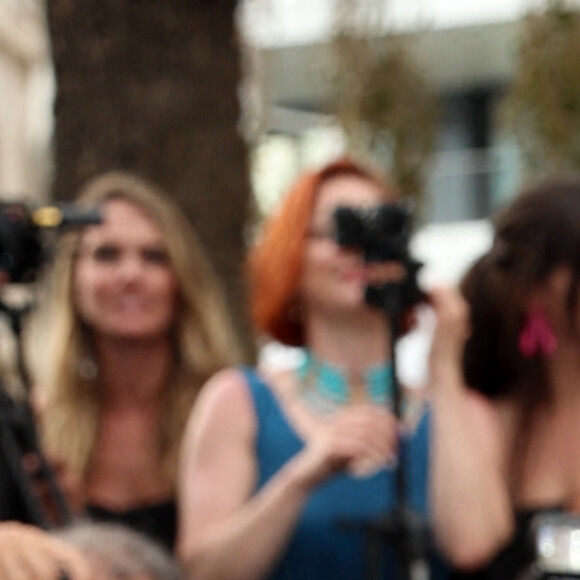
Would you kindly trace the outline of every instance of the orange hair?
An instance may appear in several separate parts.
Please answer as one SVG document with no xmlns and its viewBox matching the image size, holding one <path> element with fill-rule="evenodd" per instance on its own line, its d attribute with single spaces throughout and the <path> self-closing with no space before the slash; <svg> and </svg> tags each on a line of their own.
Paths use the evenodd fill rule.
<svg viewBox="0 0 580 580">
<path fill-rule="evenodd" d="M 304 173 L 289 190 L 279 210 L 265 225 L 261 239 L 250 252 L 249 261 L 250 286 L 251 290 L 250 300 L 251 312 L 255 328 L 287 346 L 304 346 L 304 330 L 302 320 L 292 312 L 297 303 L 297 293 L 300 282 L 304 250 L 313 209 L 318 191 L 323 183 L 340 176 L 357 176 L 377 184 L 385 193 L 385 197 L 397 198 L 397 193 L 385 179 L 372 170 L 349 158 L 340 158 L 317 171 Z"/>
</svg>

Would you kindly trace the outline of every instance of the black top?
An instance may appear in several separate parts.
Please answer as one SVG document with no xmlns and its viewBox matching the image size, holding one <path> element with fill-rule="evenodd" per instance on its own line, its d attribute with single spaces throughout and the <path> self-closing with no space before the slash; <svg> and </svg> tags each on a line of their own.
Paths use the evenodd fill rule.
<svg viewBox="0 0 580 580">
<path fill-rule="evenodd" d="M 87 506 L 87 510 L 90 517 L 97 521 L 114 522 L 122 524 L 144 534 L 163 545 L 171 551 L 174 550 L 176 540 L 177 522 L 177 508 L 175 498 L 159 503 L 146 505 L 123 511 L 112 510 L 101 506 L 91 505 Z"/>
<path fill-rule="evenodd" d="M 520 574 L 528 570 L 535 560 L 535 550 L 533 534 L 531 532 L 531 526 L 534 520 L 535 516 L 562 511 L 560 507 L 545 507 L 518 511 L 515 515 L 515 533 L 510 543 L 483 569 L 470 573 L 455 572 L 452 576 L 452 580 L 516 580 Z"/>
</svg>

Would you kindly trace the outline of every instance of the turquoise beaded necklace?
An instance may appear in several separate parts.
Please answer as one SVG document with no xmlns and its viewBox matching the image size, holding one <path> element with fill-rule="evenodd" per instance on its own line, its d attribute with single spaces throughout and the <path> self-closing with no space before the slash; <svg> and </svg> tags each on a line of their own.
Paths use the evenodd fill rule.
<svg viewBox="0 0 580 580">
<path fill-rule="evenodd" d="M 301 396 L 308 405 L 319 413 L 325 415 L 331 414 L 350 402 L 350 388 L 344 371 L 337 367 L 316 359 L 309 350 L 305 350 L 303 361 L 296 371 L 301 387 Z M 369 367 L 364 375 L 364 383 L 369 401 L 375 404 L 384 406 L 392 399 L 393 391 L 393 370 L 391 362 Z"/>
</svg>

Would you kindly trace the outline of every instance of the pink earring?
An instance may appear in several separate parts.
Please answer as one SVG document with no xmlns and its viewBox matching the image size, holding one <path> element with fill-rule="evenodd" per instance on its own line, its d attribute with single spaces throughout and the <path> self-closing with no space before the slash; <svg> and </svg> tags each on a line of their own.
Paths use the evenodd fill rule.
<svg viewBox="0 0 580 580">
<path fill-rule="evenodd" d="M 558 346 L 558 342 L 554 332 L 543 310 L 538 307 L 532 307 L 529 312 L 519 335 L 518 345 L 519 351 L 524 357 L 529 358 L 533 357 L 539 354 L 548 355 L 552 354 Z"/>
</svg>

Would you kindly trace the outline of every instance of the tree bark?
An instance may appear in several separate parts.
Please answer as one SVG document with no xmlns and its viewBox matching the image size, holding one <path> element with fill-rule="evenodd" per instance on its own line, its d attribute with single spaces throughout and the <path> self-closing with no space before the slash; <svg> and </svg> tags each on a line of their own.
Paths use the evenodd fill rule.
<svg viewBox="0 0 580 580">
<path fill-rule="evenodd" d="M 55 106 L 55 167 L 53 194 L 56 199 L 72 199 L 86 178 L 110 169 L 124 169 L 134 171 L 158 184 L 175 197 L 191 219 L 224 286 L 233 318 L 250 358 L 254 354 L 246 313 L 242 267 L 244 256 L 244 228 L 249 211 L 250 193 L 247 150 L 238 130 L 240 112 L 237 93 L 241 72 L 240 53 L 235 25 L 236 0 L 83 0 L 50 0 L 47 5 L 57 86 Z"/>
</svg>

